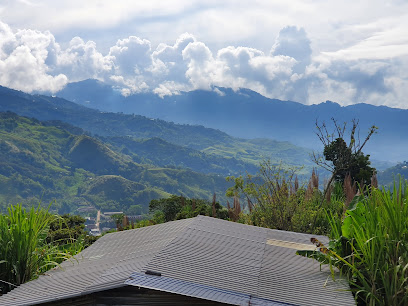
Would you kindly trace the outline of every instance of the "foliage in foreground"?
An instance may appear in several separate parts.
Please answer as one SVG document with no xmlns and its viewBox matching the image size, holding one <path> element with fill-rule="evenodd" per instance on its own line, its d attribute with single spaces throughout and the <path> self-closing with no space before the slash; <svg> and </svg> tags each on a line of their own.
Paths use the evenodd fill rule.
<svg viewBox="0 0 408 306">
<path fill-rule="evenodd" d="M 73 230 L 66 230 L 67 220 L 81 221 L 74 218 L 63 218 L 50 214 L 47 209 L 40 208 L 40 206 L 27 210 L 19 204 L 14 206 L 8 206 L 8 214 L 0 214 L 0 287 L 1 293 L 6 292 L 23 283 L 33 279 L 42 273 L 56 266 L 64 260 L 69 258 L 82 250 L 85 245 L 83 240 L 77 239 L 72 235 L 79 229 L 74 227 Z"/>
<path fill-rule="evenodd" d="M 373 188 L 366 195 L 356 196 L 346 212 L 343 220 L 331 215 L 329 216 L 332 232 L 332 239 L 325 254 L 316 252 L 309 255 L 324 263 L 329 263 L 340 270 L 348 279 L 358 302 L 362 305 L 408 305 L 408 184 L 400 181 L 399 186 L 394 185 L 393 190 L 380 190 Z"/>
<path fill-rule="evenodd" d="M 50 228 L 46 240 L 47 243 L 51 243 L 59 246 L 70 251 L 70 253 L 76 253 L 83 249 L 87 247 L 97 240 L 97 236 L 89 236 L 85 228 L 85 220 L 82 216 L 76 215 L 65 214 L 54 218 L 50 224 Z M 71 252 L 75 249 L 78 251 Z"/>
<path fill-rule="evenodd" d="M 261 164 L 259 173 L 255 176 L 251 175 L 227 178 L 227 180 L 233 181 L 235 185 L 228 190 L 226 196 L 233 198 L 232 206 L 227 200 L 226 208 L 219 204 L 214 198 L 212 203 L 205 200 L 187 198 L 175 195 L 170 197 L 151 201 L 149 205 L 149 211 L 152 217 L 148 220 L 142 220 L 131 226 L 123 217 L 116 221 L 118 228 L 134 228 L 162 223 L 175 220 L 194 217 L 200 214 L 252 225 L 282 230 L 318 234 L 328 234 L 330 226 L 325 214 L 326 210 L 337 216 L 342 215 L 346 198 L 341 184 L 336 184 L 331 188 L 327 199 L 323 199 L 323 192 L 319 190 L 319 177 L 314 171 L 308 185 L 300 186 L 296 176 L 298 169 L 287 170 L 281 165 L 274 165 L 269 160 Z M 243 198 L 244 205 L 241 204 Z"/>
<path fill-rule="evenodd" d="M 117 215 L 113 216 L 118 230 L 131 229 L 143 227 L 162 223 L 177 220 L 195 217 L 199 215 L 205 215 L 227 220 L 229 217 L 229 211 L 218 202 L 216 200 L 215 193 L 212 202 L 205 200 L 194 198 L 190 199 L 182 196 L 173 195 L 168 198 L 163 198 L 151 201 L 149 204 L 150 219 L 141 220 L 135 223 L 129 221 L 125 215 Z"/>
<path fill-rule="evenodd" d="M 287 170 L 280 165 L 274 165 L 270 161 L 266 161 L 261 164 L 258 175 L 254 176 L 249 174 L 244 177 L 229 177 L 228 180 L 233 180 L 236 185 L 227 191 L 228 196 L 238 198 L 244 198 L 248 205 L 247 213 L 241 213 L 240 217 L 237 221 L 263 227 L 291 231 L 319 234 L 327 234 L 329 228 L 329 224 L 325 216 L 325 208 L 336 215 L 341 215 L 343 208 L 343 202 L 344 198 L 342 188 L 335 187 L 328 199 L 323 199 L 323 194 L 319 189 L 319 179 L 314 170 L 307 186 L 300 186 L 296 174 L 299 170 L 295 168 Z"/>
</svg>

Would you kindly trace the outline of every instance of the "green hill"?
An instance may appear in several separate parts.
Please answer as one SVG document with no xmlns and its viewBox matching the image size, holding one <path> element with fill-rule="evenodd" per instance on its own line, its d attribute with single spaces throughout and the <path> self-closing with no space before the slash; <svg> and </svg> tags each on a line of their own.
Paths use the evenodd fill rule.
<svg viewBox="0 0 408 306">
<path fill-rule="evenodd" d="M 137 139 L 130 137 L 102 137 L 103 141 L 117 147 L 122 153 L 130 156 L 134 162 L 145 163 L 162 167 L 183 168 L 187 168 L 199 172 L 207 174 L 216 174 L 224 176 L 232 174 L 238 174 L 248 172 L 253 173 L 257 171 L 258 165 L 254 162 L 246 162 L 241 159 L 233 157 L 225 157 L 220 154 L 212 154 L 174 144 L 157 137 L 146 139 Z"/>
<path fill-rule="evenodd" d="M 127 166 L 123 157 L 106 146 L 96 139 L 86 135 L 82 135 L 77 137 L 76 141 L 70 149 L 68 155 L 71 161 L 74 163 L 75 167 L 82 168 L 86 170 L 95 172 L 96 173 L 100 172 L 113 171 L 118 168 Z"/>
<path fill-rule="evenodd" d="M 131 205 L 142 203 L 149 203 L 152 199 L 163 198 L 170 196 L 170 194 L 158 189 L 146 187 L 145 185 L 128 180 L 120 176 L 112 175 L 105 175 L 94 178 L 86 187 L 81 194 L 90 202 L 98 202 L 100 207 L 105 210 L 111 210 L 127 208 Z M 147 206 L 144 206 L 144 212 L 148 213 Z"/>
<path fill-rule="evenodd" d="M 220 131 L 199 126 L 176 124 L 157 119 L 152 119 L 137 115 L 129 115 L 118 113 L 106 113 L 84 107 L 60 98 L 37 95 L 30 95 L 2 87 L 0 87 L 0 111 L 13 111 L 20 115 L 36 118 L 40 120 L 60 120 L 80 128 L 95 136 L 96 135 L 104 137 L 104 143 L 110 143 L 121 150 L 121 152 L 132 157 L 133 161 L 148 163 L 162 167 L 167 166 L 189 168 L 198 172 L 219 174 L 224 176 L 242 174 L 246 171 L 254 174 L 261 160 L 268 158 L 277 163 L 282 162 L 291 165 L 305 166 L 304 173 L 310 173 L 313 165 L 309 157 L 310 150 L 299 147 L 290 143 L 264 139 L 247 140 L 232 137 Z M 76 133 L 72 129 L 71 133 Z"/>
<path fill-rule="evenodd" d="M 408 162 L 404 160 L 404 162 L 398 164 L 385 170 L 378 173 L 378 180 L 380 185 L 387 186 L 392 186 L 395 180 L 397 183 L 399 175 L 403 178 L 407 180 L 408 180 Z"/>
<path fill-rule="evenodd" d="M 63 128 L 64 124 L 57 123 L 43 122 L 33 119 L 22 117 L 10 112 L 0 113 L 0 204 L 3 208 L 9 203 L 23 202 L 28 204 L 36 204 L 40 201 L 47 204 L 52 200 L 56 200 L 55 207 L 62 213 L 72 211 L 83 206 L 93 206 L 104 209 L 124 210 L 131 205 L 136 204 L 146 207 L 151 199 L 168 196 L 170 194 L 183 194 L 189 197 L 198 197 L 209 199 L 215 191 L 221 199 L 229 185 L 222 176 L 201 174 L 187 169 L 160 168 L 153 166 L 136 163 L 129 156 L 119 152 L 116 147 L 105 143 L 101 140 L 85 135 L 76 135 L 80 130 L 73 128 L 71 132 Z"/>
</svg>

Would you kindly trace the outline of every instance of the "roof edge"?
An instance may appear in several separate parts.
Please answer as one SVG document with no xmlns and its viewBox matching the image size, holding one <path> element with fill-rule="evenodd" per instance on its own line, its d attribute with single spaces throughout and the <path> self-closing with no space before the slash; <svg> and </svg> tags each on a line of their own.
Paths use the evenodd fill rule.
<svg viewBox="0 0 408 306">
<path fill-rule="evenodd" d="M 228 304 L 235 305 L 268 305 L 272 306 L 293 305 L 289 304 L 256 297 L 251 295 L 200 284 L 195 283 L 162 276 L 148 275 L 136 272 L 134 272 L 124 284 L 127 285 L 176 294 Z"/>
</svg>

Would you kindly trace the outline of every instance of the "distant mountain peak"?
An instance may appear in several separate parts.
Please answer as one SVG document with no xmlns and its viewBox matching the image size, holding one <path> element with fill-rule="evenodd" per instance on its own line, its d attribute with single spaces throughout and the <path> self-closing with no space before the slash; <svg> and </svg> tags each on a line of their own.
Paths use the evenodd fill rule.
<svg viewBox="0 0 408 306">
<path fill-rule="evenodd" d="M 132 113 L 183 124 L 200 125 L 221 130 L 233 136 L 244 138 L 267 138 L 291 142 L 301 146 L 315 149 L 320 148 L 321 144 L 315 135 L 315 124 L 316 118 L 329 124 L 332 116 L 340 122 L 345 122 L 355 119 L 359 120 L 361 133 L 374 124 L 379 127 L 379 131 L 368 144 L 366 149 L 375 159 L 395 161 L 404 159 L 401 152 L 408 151 L 408 145 L 404 145 L 401 139 L 406 139 L 408 135 L 400 135 L 399 131 L 408 130 L 408 110 L 398 110 L 383 106 L 379 107 L 362 103 L 348 106 L 342 106 L 338 103 L 328 100 L 319 104 L 307 105 L 301 103 L 268 98 L 250 89 L 242 88 L 235 90 L 231 88 L 214 87 L 209 90 L 198 90 L 187 92 L 182 92 L 178 95 L 160 98 L 152 93 L 144 93 L 131 95 L 125 98 L 111 88 L 101 90 L 97 86 L 93 89 L 90 81 L 81 87 L 81 83 L 77 83 L 78 89 L 68 87 L 61 95 L 66 98 L 87 106 L 105 111 Z M 393 151 L 388 150 L 390 146 L 394 147 Z M 396 143 L 401 148 L 395 149 Z"/>
</svg>

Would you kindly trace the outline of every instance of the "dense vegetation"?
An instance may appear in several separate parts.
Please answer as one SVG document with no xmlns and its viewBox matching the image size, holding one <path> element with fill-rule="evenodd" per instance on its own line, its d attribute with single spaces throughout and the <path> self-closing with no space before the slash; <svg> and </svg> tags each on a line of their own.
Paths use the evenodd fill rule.
<svg viewBox="0 0 408 306">
<path fill-rule="evenodd" d="M 401 180 L 398 185 L 394 185 L 393 190 L 380 190 L 373 187 L 365 191 L 363 195 L 356 196 L 342 217 L 328 213 L 328 217 L 331 227 L 330 235 L 332 239 L 326 247 L 318 241 L 314 241 L 321 251 L 299 253 L 316 259 L 339 269 L 348 279 L 359 305 L 407 305 L 408 300 L 408 183 Z"/>
<path fill-rule="evenodd" d="M 190 197 L 208 198 L 214 191 L 222 195 L 228 186 L 223 177 L 197 173 L 187 169 L 173 168 L 162 168 L 135 163 L 130 156 L 119 152 L 117 148 L 87 135 L 77 134 L 79 130 L 61 123 L 43 123 L 35 119 L 21 117 L 13 113 L 0 113 L 0 202 L 4 211 L 6 203 L 16 203 L 24 201 L 27 205 L 36 205 L 41 199 L 44 203 L 57 199 L 54 207 L 60 214 L 72 212 L 79 207 L 93 206 L 105 210 L 125 210 L 131 205 L 141 205 L 146 214 L 148 210 L 148 204 L 151 199 L 165 197 L 171 194 L 183 194 Z"/>
<path fill-rule="evenodd" d="M 9 206 L 6 214 L 0 214 L 0 294 L 8 291 L 21 284 L 37 277 L 41 274 L 81 251 L 97 239 L 88 236 L 84 230 L 84 225 L 85 219 L 78 216 L 72 216 L 68 215 L 60 216 L 50 214 L 48 210 L 39 206 L 36 208 L 32 207 L 28 211 L 19 204 L 14 206 Z"/>
<path fill-rule="evenodd" d="M 246 170 L 256 172 L 256 169 L 263 158 L 268 158 L 277 163 L 282 160 L 285 164 L 300 165 L 305 165 L 304 173 L 311 171 L 312 163 L 309 158 L 309 150 L 298 147 L 290 143 L 264 139 L 247 140 L 232 137 L 220 131 L 199 126 L 183 125 L 156 119 L 151 119 L 137 115 L 127 115 L 119 113 L 106 113 L 84 107 L 64 99 L 35 95 L 30 95 L 2 87 L 0 87 L 0 111 L 11 111 L 23 116 L 33 117 L 40 120 L 48 121 L 60 120 L 78 127 L 91 134 L 110 138 L 115 137 L 112 141 L 104 138 L 104 142 L 112 143 L 117 147 L 123 149 L 122 153 L 128 154 L 126 150 L 135 153 L 138 157 L 131 156 L 139 163 L 152 163 L 160 167 L 168 166 L 188 168 L 198 172 L 207 173 L 216 173 L 224 176 L 241 174 Z"/>
<path fill-rule="evenodd" d="M 336 186 L 336 192 L 331 193 L 327 199 L 323 198 L 323 193 L 319 188 L 319 179 L 314 170 L 308 184 L 300 185 L 296 173 L 296 169 L 286 170 L 279 166 L 274 165 L 267 161 L 261 164 L 259 174 L 255 176 L 249 175 L 242 177 L 229 177 L 228 179 L 234 181 L 235 185 L 228 189 L 227 193 L 230 197 L 234 197 L 236 202 L 239 198 L 245 199 L 245 207 L 248 214 L 240 214 L 239 221 L 258 226 L 291 231 L 319 234 L 328 234 L 329 224 L 325 216 L 325 209 L 336 215 L 341 214 L 343 209 L 343 192 Z"/>
<path fill-rule="evenodd" d="M 319 179 L 314 170 L 308 184 L 300 185 L 296 175 L 296 169 L 286 170 L 280 165 L 274 165 L 269 161 L 265 161 L 261 166 L 258 174 L 254 176 L 250 175 L 237 177 L 228 177 L 227 179 L 235 184 L 227 190 L 226 194 L 228 198 L 226 207 L 219 204 L 214 194 L 212 202 L 205 200 L 174 195 L 168 198 L 152 200 L 149 205 L 150 220 L 144 220 L 134 226 L 138 227 L 196 216 L 200 214 L 247 224 L 275 229 L 318 234 L 328 234 L 330 230 L 330 222 L 326 217 L 326 213 L 340 217 L 343 213 L 346 196 L 341 183 L 336 183 L 327 198 L 323 198 L 324 194 L 319 188 Z"/>
</svg>

